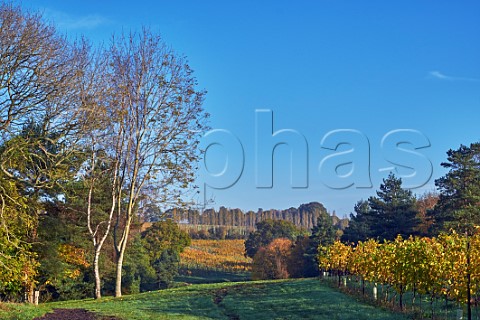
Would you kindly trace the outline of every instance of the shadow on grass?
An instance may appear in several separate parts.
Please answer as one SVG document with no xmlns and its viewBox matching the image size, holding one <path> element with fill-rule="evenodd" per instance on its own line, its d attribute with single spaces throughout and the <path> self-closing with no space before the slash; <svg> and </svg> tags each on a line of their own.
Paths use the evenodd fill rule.
<svg viewBox="0 0 480 320">
<path fill-rule="evenodd" d="M 407 319 L 404 315 L 397 314 L 357 301 L 353 298 L 326 286 L 315 279 L 302 279 L 298 280 L 272 281 L 254 281 L 256 282 L 202 284 L 115 298 L 108 297 L 99 301 L 93 300 L 72 301 L 45 304 L 43 308 L 82 308 L 105 315 L 117 316 L 123 319 L 133 320 L 164 319 L 253 319 L 257 320 L 268 319 L 306 319 L 329 320 L 333 319 L 352 320 L 374 319 L 393 320 Z M 33 319 L 27 317 L 23 317 L 18 313 L 16 319 Z"/>
<path fill-rule="evenodd" d="M 279 282 L 266 286 L 252 289 L 233 291 L 222 300 L 226 309 L 235 314 L 241 319 L 316 319 L 321 320 L 325 319 L 360 320 L 364 319 L 393 320 L 408 319 L 404 314 L 396 314 L 356 300 L 349 296 L 321 284 L 318 281 L 311 279 Z"/>
<path fill-rule="evenodd" d="M 193 284 L 217 283 L 222 282 L 238 282 L 249 281 L 251 278 L 249 273 L 239 273 L 220 271 L 215 270 L 193 269 L 180 269 L 180 275 L 175 278 L 175 281 Z"/>
</svg>

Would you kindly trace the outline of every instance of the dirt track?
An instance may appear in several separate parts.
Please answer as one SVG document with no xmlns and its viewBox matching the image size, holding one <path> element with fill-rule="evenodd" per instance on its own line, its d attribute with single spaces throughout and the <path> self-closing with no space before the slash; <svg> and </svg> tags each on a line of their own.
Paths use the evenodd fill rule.
<svg viewBox="0 0 480 320">
<path fill-rule="evenodd" d="M 84 309 L 54 309 L 54 313 L 49 313 L 41 317 L 36 318 L 32 320 L 119 320 L 119 318 L 111 317 L 99 316 L 95 314 Z"/>
</svg>

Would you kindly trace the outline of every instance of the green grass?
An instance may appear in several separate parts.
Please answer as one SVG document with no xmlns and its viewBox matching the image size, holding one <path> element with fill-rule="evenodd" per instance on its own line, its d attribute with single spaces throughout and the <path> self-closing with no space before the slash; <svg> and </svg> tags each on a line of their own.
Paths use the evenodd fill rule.
<svg viewBox="0 0 480 320">
<path fill-rule="evenodd" d="M 145 293 L 117 298 L 108 297 L 99 301 L 89 300 L 59 302 L 44 304 L 36 308 L 31 306 L 10 304 L 0 304 L 0 319 L 30 319 L 50 311 L 54 308 L 84 308 L 105 315 L 112 315 L 127 319 L 253 319 L 257 320 L 266 319 L 307 319 L 330 320 L 334 319 L 351 320 L 373 319 L 392 320 L 408 319 L 403 315 L 397 314 L 359 302 L 353 298 L 320 283 L 314 279 L 303 279 L 299 280 L 275 281 L 258 281 L 238 283 L 228 283 L 202 284 L 154 292 Z"/>
<path fill-rule="evenodd" d="M 466 315 L 466 304 L 459 305 L 455 300 L 445 300 L 445 297 L 441 295 L 432 300 L 432 297 L 428 294 L 420 294 L 417 292 L 414 297 L 412 290 L 403 293 L 403 309 L 408 310 L 415 309 L 418 316 L 422 315 L 425 319 L 431 318 L 433 313 L 435 318 L 446 319 L 457 319 L 457 311 L 461 308 Z M 391 307 L 399 310 L 399 295 L 395 293 L 394 288 L 387 285 L 377 284 L 377 293 L 378 299 L 383 305 L 387 304 Z M 347 288 L 342 287 L 342 291 L 348 291 L 352 294 L 361 297 L 362 293 L 361 282 L 356 277 L 348 277 Z M 361 299 L 373 301 L 373 290 L 374 284 L 367 281 L 365 283 L 365 295 Z M 338 281 L 337 277 L 329 277 L 327 278 L 322 278 L 321 282 L 336 288 Z M 472 314 L 474 319 L 480 319 L 480 308 L 472 306 Z M 388 293 L 388 302 L 385 302 L 385 294 Z"/>
<path fill-rule="evenodd" d="M 251 279 L 250 273 L 245 272 L 245 273 L 221 271 L 217 270 L 194 269 L 190 268 L 187 276 L 187 269 L 180 269 L 180 275 L 175 278 L 175 281 L 187 283 L 192 284 L 202 284 L 224 282 L 234 282 L 247 281 Z"/>
</svg>

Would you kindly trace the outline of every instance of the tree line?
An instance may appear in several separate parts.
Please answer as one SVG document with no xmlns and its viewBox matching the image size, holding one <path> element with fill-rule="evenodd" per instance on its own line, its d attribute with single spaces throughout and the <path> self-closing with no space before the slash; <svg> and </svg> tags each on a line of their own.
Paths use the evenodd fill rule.
<svg viewBox="0 0 480 320">
<path fill-rule="evenodd" d="M 31 302 L 34 290 L 51 287 L 80 292 L 65 287 L 94 282 L 93 295 L 99 299 L 105 287 L 102 268 L 114 269 L 112 292 L 120 297 L 126 282 L 123 275 L 129 265 L 128 248 L 132 247 L 135 234 L 139 235 L 137 212 L 149 204 L 182 205 L 185 193 L 192 190 L 198 160 L 201 154 L 198 148 L 199 139 L 206 128 L 207 113 L 202 109 L 205 91 L 197 89 L 196 80 L 186 58 L 174 52 L 159 35 L 145 28 L 140 31 L 113 35 L 109 44 L 93 47 L 85 37 L 74 41 L 59 33 L 53 24 L 47 23 L 39 13 L 26 11 L 12 4 L 2 2 L 0 9 L 0 298 L 10 300 L 19 300 L 26 294 Z M 91 273 L 79 272 L 91 264 Z"/>
<path fill-rule="evenodd" d="M 308 230 L 312 229 L 320 218 L 327 210 L 320 202 L 311 202 L 306 204 L 302 204 L 297 208 L 292 207 L 288 209 L 282 210 L 273 209 L 267 210 L 260 208 L 255 212 L 251 211 L 244 212 L 240 209 L 231 209 L 221 206 L 218 211 L 212 208 L 201 211 L 193 209 L 170 209 L 165 212 L 164 216 L 174 220 L 181 224 L 186 224 L 196 226 L 208 225 L 209 226 L 229 226 L 245 228 L 246 232 L 254 231 L 258 223 L 268 219 L 273 220 L 280 220 L 287 221 L 300 228 Z M 348 220 L 339 218 L 333 212 L 332 217 L 334 225 L 342 230 L 348 225 Z M 154 219 L 158 219 L 159 214 L 154 214 Z M 146 220 L 149 219 L 147 214 Z"/>
</svg>

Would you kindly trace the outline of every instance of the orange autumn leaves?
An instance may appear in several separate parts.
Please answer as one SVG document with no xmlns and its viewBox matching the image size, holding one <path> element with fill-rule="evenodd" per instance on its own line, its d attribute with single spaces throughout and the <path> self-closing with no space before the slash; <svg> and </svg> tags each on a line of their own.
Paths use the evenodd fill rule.
<svg viewBox="0 0 480 320">
<path fill-rule="evenodd" d="M 252 280 L 269 279 L 285 279 L 289 278 L 288 266 L 290 257 L 291 249 L 293 244 L 291 240 L 284 238 L 276 238 L 266 246 L 259 249 L 253 258 L 252 275 Z"/>
</svg>

